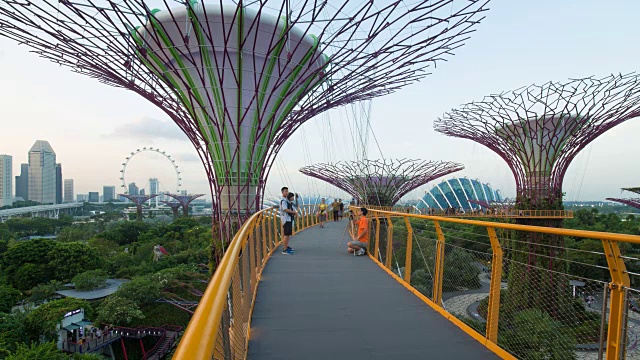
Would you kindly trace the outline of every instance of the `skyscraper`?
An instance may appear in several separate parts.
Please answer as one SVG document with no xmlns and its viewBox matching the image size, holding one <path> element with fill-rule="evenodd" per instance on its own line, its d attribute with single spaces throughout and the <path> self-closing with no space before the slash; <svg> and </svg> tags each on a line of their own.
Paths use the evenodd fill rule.
<svg viewBox="0 0 640 360">
<path fill-rule="evenodd" d="M 139 195 L 139 189 L 136 185 L 135 182 L 133 182 L 128 185 L 128 194 L 131 195 Z"/>
<path fill-rule="evenodd" d="M 12 156 L 8 155 L 0 155 L 0 206 L 12 205 L 13 194 L 12 193 L 13 188 L 12 161 Z"/>
<path fill-rule="evenodd" d="M 56 202 L 56 155 L 49 143 L 43 140 L 37 140 L 29 152 L 29 170 L 28 174 L 29 194 L 29 199 L 41 203 L 48 204 L 52 204 Z"/>
<path fill-rule="evenodd" d="M 70 203 L 74 201 L 74 180 L 72 179 L 64 179 L 64 196 L 63 201 L 66 203 Z"/>
<path fill-rule="evenodd" d="M 88 195 L 88 202 L 96 202 L 96 203 L 100 201 L 99 198 L 99 192 L 89 192 Z"/>
<path fill-rule="evenodd" d="M 150 178 L 149 181 L 150 191 L 149 195 L 155 195 L 159 194 L 159 182 L 157 178 Z"/>
<path fill-rule="evenodd" d="M 28 171 L 29 165 L 22 163 L 21 166 L 21 170 L 20 175 L 15 176 L 15 197 L 26 201 L 29 198 L 28 193 Z"/>
<path fill-rule="evenodd" d="M 88 195 L 86 194 L 77 194 L 76 198 L 79 203 L 83 202 L 87 202 L 88 200 Z"/>
<path fill-rule="evenodd" d="M 115 186 L 103 186 L 103 202 L 109 202 L 115 200 Z"/>
<path fill-rule="evenodd" d="M 61 164 L 57 162 L 56 167 L 56 204 L 61 204 L 63 200 L 63 186 L 62 173 Z"/>
<path fill-rule="evenodd" d="M 15 177 L 16 185 L 16 192 L 15 194 L 16 198 L 21 198 L 25 201 L 29 199 L 28 193 L 29 185 L 28 179 L 29 165 L 24 163 L 21 166 L 21 174 Z"/>
</svg>

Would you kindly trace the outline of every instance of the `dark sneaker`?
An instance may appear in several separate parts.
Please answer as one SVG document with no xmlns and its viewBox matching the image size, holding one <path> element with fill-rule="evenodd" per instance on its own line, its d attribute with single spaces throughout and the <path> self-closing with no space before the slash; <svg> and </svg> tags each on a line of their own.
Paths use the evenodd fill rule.
<svg viewBox="0 0 640 360">
<path fill-rule="evenodd" d="M 289 249 L 287 249 L 281 252 L 283 253 L 281 254 L 286 255 L 293 255 L 293 251 Z"/>
<path fill-rule="evenodd" d="M 364 248 L 361 248 L 361 249 L 355 252 L 356 257 L 357 256 L 360 256 L 365 255 L 366 251 Z"/>
<path fill-rule="evenodd" d="M 294 249 L 289 246 L 288 246 L 286 250 L 289 251 L 294 251 Z"/>
</svg>

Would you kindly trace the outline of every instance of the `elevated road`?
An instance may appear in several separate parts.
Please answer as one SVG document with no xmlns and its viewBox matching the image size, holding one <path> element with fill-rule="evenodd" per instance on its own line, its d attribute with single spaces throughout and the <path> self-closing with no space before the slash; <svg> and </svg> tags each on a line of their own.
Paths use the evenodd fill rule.
<svg viewBox="0 0 640 360">
<path fill-rule="evenodd" d="M 33 217 L 44 217 L 57 219 L 60 213 L 71 213 L 75 210 L 83 207 L 83 203 L 65 203 L 67 204 L 44 205 L 25 207 L 2 210 L 0 210 L 0 224 L 12 217 L 19 216 L 23 216 L 29 214 Z"/>
</svg>

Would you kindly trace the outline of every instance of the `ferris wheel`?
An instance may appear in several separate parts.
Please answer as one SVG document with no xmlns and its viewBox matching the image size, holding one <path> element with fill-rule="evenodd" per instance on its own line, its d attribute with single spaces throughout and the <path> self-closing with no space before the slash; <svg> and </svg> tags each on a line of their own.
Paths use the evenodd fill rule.
<svg viewBox="0 0 640 360">
<path fill-rule="evenodd" d="M 122 170 L 120 170 L 121 174 L 120 178 L 121 182 L 122 194 L 128 194 L 128 190 L 126 177 L 126 173 L 127 167 L 131 159 L 137 155 L 144 152 L 153 152 L 158 154 L 170 161 L 175 171 L 176 179 L 176 186 L 175 193 L 178 194 L 180 193 L 181 181 L 181 173 L 174 159 L 167 153 L 157 148 L 149 147 L 143 147 L 131 152 L 129 156 L 127 156 L 124 163 L 122 163 Z"/>
</svg>

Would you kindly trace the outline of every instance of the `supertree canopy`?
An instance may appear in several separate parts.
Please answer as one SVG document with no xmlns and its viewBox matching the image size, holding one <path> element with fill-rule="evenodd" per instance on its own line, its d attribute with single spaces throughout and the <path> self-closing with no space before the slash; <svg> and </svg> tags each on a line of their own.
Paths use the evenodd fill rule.
<svg viewBox="0 0 640 360">
<path fill-rule="evenodd" d="M 640 209 L 640 198 L 629 199 L 617 198 L 606 198 L 606 200 L 617 202 L 626 205 L 633 207 L 637 209 Z"/>
<path fill-rule="evenodd" d="M 403 159 L 399 160 L 369 160 L 345 162 L 338 162 L 334 164 L 317 164 L 301 168 L 300 171 L 305 174 L 325 181 L 345 191 L 354 197 L 361 204 L 384 206 L 391 206 L 398 202 L 408 192 L 428 182 L 443 176 L 464 169 L 462 165 L 457 163 L 441 161 L 431 161 Z"/>
<path fill-rule="evenodd" d="M 139 221 L 141 221 L 143 217 L 142 211 L 142 207 L 145 202 L 158 196 L 157 194 L 151 195 L 134 195 L 124 194 L 120 194 L 118 195 L 126 198 L 130 200 L 134 203 L 136 207 L 137 219 Z"/>
<path fill-rule="evenodd" d="M 200 197 L 204 196 L 204 194 L 181 195 L 174 194 L 166 194 L 169 196 L 173 198 L 182 206 L 183 212 L 183 216 L 187 217 L 189 214 L 189 206 L 192 201 Z"/>
<path fill-rule="evenodd" d="M 494 151 L 506 161 L 515 176 L 517 191 L 516 205 L 521 208 L 536 209 L 558 208 L 562 201 L 562 182 L 568 166 L 579 151 L 610 128 L 639 115 L 640 99 L 640 79 L 634 74 L 610 76 L 598 79 L 593 77 L 573 80 L 563 83 L 548 82 L 542 85 L 533 85 L 509 92 L 487 96 L 483 101 L 468 103 L 436 120 L 434 125 L 436 130 L 449 136 L 465 138 L 478 142 Z"/>
<path fill-rule="evenodd" d="M 628 188 L 622 188 L 623 191 L 627 191 L 632 192 L 638 194 L 640 194 L 640 187 L 632 187 Z"/>
<path fill-rule="evenodd" d="M 446 59 L 464 42 L 482 18 L 489 0 L 423 0 L 415 1 L 333 0 L 294 2 L 279 0 L 225 2 L 221 1 L 77 0 L 22 0 L 0 2 L 0 34 L 29 47 L 40 56 L 107 84 L 136 92 L 160 108 L 183 130 L 195 147 L 205 166 L 213 195 L 214 226 L 218 222 L 222 241 L 228 239 L 234 222 L 237 226 L 252 212 L 260 209 L 266 179 L 276 155 L 286 139 L 303 123 L 317 114 L 339 106 L 391 93 L 426 76 L 437 61 Z"/>
<path fill-rule="evenodd" d="M 174 219 L 178 217 L 179 216 L 179 212 L 178 211 L 182 206 L 182 204 L 180 202 L 176 201 L 160 201 L 169 207 L 171 208 Z"/>
</svg>

